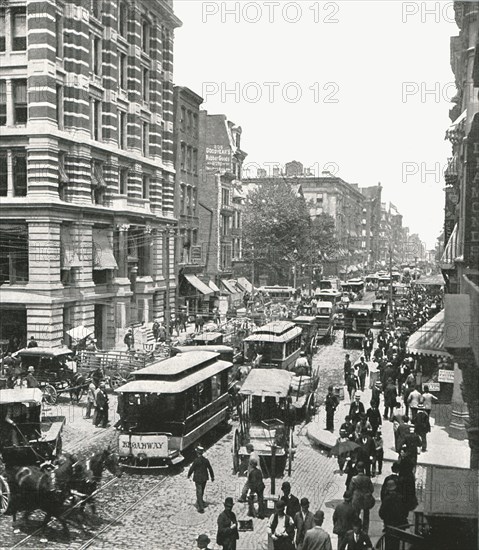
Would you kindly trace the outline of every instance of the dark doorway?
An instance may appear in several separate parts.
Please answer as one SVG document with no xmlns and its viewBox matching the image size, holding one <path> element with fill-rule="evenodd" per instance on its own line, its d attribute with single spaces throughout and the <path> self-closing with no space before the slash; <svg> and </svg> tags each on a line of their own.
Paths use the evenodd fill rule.
<svg viewBox="0 0 479 550">
<path fill-rule="evenodd" d="M 94 309 L 94 319 L 95 337 L 97 340 L 97 347 L 100 349 L 105 349 L 104 336 L 104 328 L 105 310 L 105 306 L 101 304 L 95 304 Z"/>
</svg>

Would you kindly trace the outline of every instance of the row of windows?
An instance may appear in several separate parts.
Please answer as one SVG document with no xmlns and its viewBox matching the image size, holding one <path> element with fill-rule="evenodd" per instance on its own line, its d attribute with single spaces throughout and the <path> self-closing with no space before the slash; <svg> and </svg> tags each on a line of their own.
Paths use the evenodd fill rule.
<svg viewBox="0 0 479 550">
<path fill-rule="evenodd" d="M 181 170 L 190 173 L 197 175 L 198 173 L 198 150 L 182 142 L 180 147 L 181 151 L 180 152 L 181 156 L 180 160 L 181 164 L 180 163 Z"/>
<path fill-rule="evenodd" d="M 197 200 L 197 189 L 183 184 L 180 187 L 180 214 L 185 214 L 189 216 L 196 216 Z"/>
<path fill-rule="evenodd" d="M 0 196 L 8 196 L 9 187 L 11 190 L 11 195 L 15 197 L 23 197 L 27 195 L 27 160 L 25 147 L 7 151 L 3 149 L 0 152 Z M 9 160 L 9 153 L 11 160 L 11 179 L 9 179 L 9 172 L 8 168 Z"/>
<path fill-rule="evenodd" d="M 181 131 L 186 132 L 193 133 L 194 137 L 198 137 L 198 114 L 193 112 L 182 105 L 180 112 L 180 127 Z"/>
<path fill-rule="evenodd" d="M 15 51 L 22 51 L 26 50 L 26 36 L 27 32 L 26 19 L 26 7 L 15 7 L 10 10 L 10 17 L 7 18 L 7 13 L 5 9 L 0 9 L 0 52 L 4 52 L 8 50 Z M 10 38 L 9 45 L 7 43 L 7 29 L 8 27 Z"/>
</svg>

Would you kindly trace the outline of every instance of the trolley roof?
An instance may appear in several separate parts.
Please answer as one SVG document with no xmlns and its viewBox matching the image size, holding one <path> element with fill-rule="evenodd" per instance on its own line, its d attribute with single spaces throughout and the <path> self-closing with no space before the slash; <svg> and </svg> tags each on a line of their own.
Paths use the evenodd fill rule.
<svg viewBox="0 0 479 550">
<path fill-rule="evenodd" d="M 193 352 L 205 351 L 209 352 L 220 353 L 232 352 L 235 350 L 230 346 L 223 344 L 206 344 L 204 345 L 175 345 L 172 349 L 176 350 L 180 353 Z"/>
<path fill-rule="evenodd" d="M 293 319 L 293 322 L 296 323 L 311 323 L 315 322 L 316 318 L 315 316 L 309 316 L 303 315 L 305 316 L 299 316 Z"/>
<path fill-rule="evenodd" d="M 205 332 L 194 336 L 193 340 L 196 341 L 207 341 L 214 340 L 216 339 L 224 336 L 224 334 L 220 332 Z"/>
<path fill-rule="evenodd" d="M 192 372 L 185 376 L 179 379 L 138 379 L 130 382 L 114 390 L 118 393 L 128 393 L 171 394 L 181 393 L 205 380 L 230 368 L 233 363 L 226 361 L 216 361 L 205 368 Z M 183 359 L 188 356 L 193 356 L 194 354 L 189 352 L 183 355 L 181 354 L 174 357 Z M 216 356 L 219 354 L 211 354 L 208 352 L 200 352 Z M 166 364 L 169 360 L 163 362 Z"/>
<path fill-rule="evenodd" d="M 38 388 L 20 388 L 18 389 L 0 389 L 0 405 L 10 404 L 17 403 L 34 403 L 40 405 L 42 402 L 43 395 L 41 390 Z"/>
<path fill-rule="evenodd" d="M 187 375 L 189 371 L 196 370 L 203 372 L 205 368 L 212 364 L 214 364 L 219 357 L 219 353 L 206 351 L 199 351 L 192 353 L 181 353 L 171 358 L 165 360 L 161 360 L 149 366 L 133 372 L 133 376 L 138 380 L 157 380 L 170 379 L 183 375 Z"/>
<path fill-rule="evenodd" d="M 373 308 L 372 304 L 362 304 L 354 303 L 349 305 L 348 310 L 348 311 L 352 312 L 356 311 L 359 312 L 369 312 L 373 310 Z"/>
<path fill-rule="evenodd" d="M 294 338 L 302 333 L 302 328 L 291 323 L 287 323 L 292 325 L 293 328 L 288 330 L 282 334 L 278 334 L 274 332 L 263 330 L 264 327 L 258 331 L 256 331 L 242 341 L 246 342 L 253 342 L 257 341 L 262 342 L 279 343 L 283 343 L 288 342 Z"/>
<path fill-rule="evenodd" d="M 332 302 L 326 301 L 318 301 L 316 305 L 317 308 L 332 308 L 333 306 Z"/>
<path fill-rule="evenodd" d="M 241 395 L 252 395 L 270 397 L 287 397 L 290 389 L 293 373 L 282 369 L 252 369 L 243 384 L 239 392 Z"/>
</svg>

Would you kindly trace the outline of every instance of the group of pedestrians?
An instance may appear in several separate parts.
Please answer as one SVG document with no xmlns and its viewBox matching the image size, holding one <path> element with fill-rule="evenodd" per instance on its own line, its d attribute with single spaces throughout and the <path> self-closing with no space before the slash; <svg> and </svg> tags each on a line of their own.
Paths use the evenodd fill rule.
<svg viewBox="0 0 479 550">
<path fill-rule="evenodd" d="M 89 384 L 87 392 L 86 402 L 85 419 L 92 419 L 94 426 L 98 428 L 107 428 L 109 425 L 109 398 L 106 389 L 106 383 L 101 378 L 101 373 L 94 371 L 91 382 Z M 93 418 L 92 415 L 92 409 L 93 411 Z"/>
</svg>

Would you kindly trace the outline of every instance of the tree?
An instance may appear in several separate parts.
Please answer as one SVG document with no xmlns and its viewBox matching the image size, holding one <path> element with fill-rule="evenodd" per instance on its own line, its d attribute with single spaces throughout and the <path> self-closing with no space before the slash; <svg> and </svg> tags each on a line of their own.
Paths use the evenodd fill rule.
<svg viewBox="0 0 479 550">
<path fill-rule="evenodd" d="M 330 214 L 323 213 L 314 217 L 311 221 L 311 230 L 310 239 L 311 247 L 315 250 L 318 260 L 321 260 L 337 251 L 339 244 L 335 236 L 335 223 L 334 219 Z"/>
<path fill-rule="evenodd" d="M 297 195 L 289 183 L 283 180 L 274 178 L 261 183 L 248 195 L 245 206 L 243 229 L 244 254 L 246 259 L 254 262 L 257 269 L 266 268 L 273 277 L 275 283 L 287 284 L 294 264 L 300 265 L 306 259 L 309 248 L 309 234 L 310 220 L 308 206 L 303 197 Z"/>
</svg>

